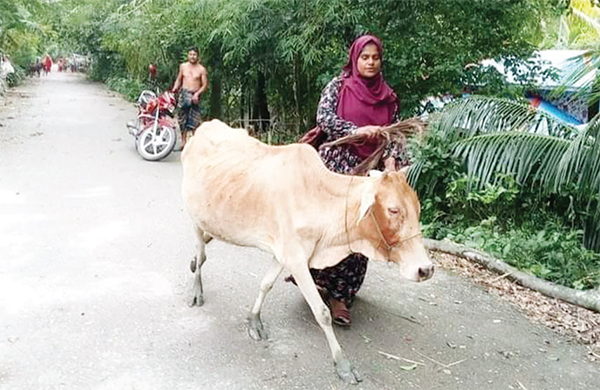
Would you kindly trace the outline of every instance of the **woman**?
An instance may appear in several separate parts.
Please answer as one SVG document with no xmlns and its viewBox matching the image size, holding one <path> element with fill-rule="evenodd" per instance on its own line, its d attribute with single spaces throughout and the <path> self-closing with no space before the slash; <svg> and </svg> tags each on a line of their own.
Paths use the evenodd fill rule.
<svg viewBox="0 0 600 390">
<path fill-rule="evenodd" d="M 382 57 L 382 46 L 379 39 L 370 35 L 364 35 L 355 40 L 350 49 L 348 61 L 344 67 L 341 75 L 331 80 L 322 93 L 317 112 L 317 124 L 327 135 L 326 143 L 351 134 L 364 134 L 368 137 L 374 137 L 381 126 L 386 126 L 399 120 L 399 102 L 395 93 L 387 84 L 381 75 Z M 337 325 L 348 326 L 351 322 L 351 316 L 348 309 L 362 284 L 366 273 L 368 259 L 363 255 L 356 253 L 350 255 L 336 266 L 320 270 L 310 270 L 317 285 L 328 293 L 333 320 Z M 322 149 L 319 153 L 326 166 L 332 171 L 344 174 L 352 174 L 354 169 L 376 148 L 367 144 L 360 147 L 341 145 Z M 407 165 L 403 145 L 393 143 L 388 145 L 381 161 L 385 161 L 388 157 L 394 157 L 397 165 Z"/>
</svg>

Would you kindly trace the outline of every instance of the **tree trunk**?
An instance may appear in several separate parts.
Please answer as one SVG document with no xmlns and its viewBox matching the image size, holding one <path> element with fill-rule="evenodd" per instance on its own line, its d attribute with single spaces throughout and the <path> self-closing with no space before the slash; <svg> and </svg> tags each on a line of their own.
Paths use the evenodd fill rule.
<svg viewBox="0 0 600 390">
<path fill-rule="evenodd" d="M 268 108 L 268 104 L 266 92 L 266 82 L 265 78 L 264 73 L 259 71 L 257 75 L 256 87 L 254 96 L 253 119 L 258 121 L 257 124 L 257 130 L 260 132 L 267 130 L 270 122 L 270 114 Z"/>
<path fill-rule="evenodd" d="M 297 53 L 294 57 L 293 77 L 294 81 L 294 100 L 296 108 L 296 114 L 298 119 L 296 120 L 301 121 L 303 114 L 301 99 L 302 94 L 301 77 L 301 70 L 300 72 L 301 64 L 300 59 Z M 298 129 L 300 129 L 300 125 L 298 122 Z"/>
<path fill-rule="evenodd" d="M 221 89 L 219 71 L 216 65 L 212 71 L 212 75 L 210 75 L 210 90 L 209 111 L 209 115 L 210 119 L 218 118 L 222 118 L 221 99 Z"/>
</svg>

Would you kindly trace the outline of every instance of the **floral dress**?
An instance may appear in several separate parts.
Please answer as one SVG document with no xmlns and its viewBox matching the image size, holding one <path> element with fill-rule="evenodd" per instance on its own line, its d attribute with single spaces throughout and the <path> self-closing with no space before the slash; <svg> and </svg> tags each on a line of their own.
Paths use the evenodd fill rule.
<svg viewBox="0 0 600 390">
<path fill-rule="evenodd" d="M 350 305 L 362 284 L 367 270 L 368 258 L 358 253 L 353 253 L 335 266 L 319 270 L 311 268 L 311 273 L 317 285 L 326 289 L 331 297 Z M 328 136 L 325 142 L 330 142 L 353 133 L 359 127 L 354 124 L 339 117 L 336 112 L 342 80 L 338 77 L 330 81 L 323 91 L 317 111 L 317 125 L 321 127 Z M 318 152 L 328 169 L 334 172 L 344 174 L 350 174 L 353 169 L 363 161 L 352 153 L 350 149 L 343 145 L 322 149 Z M 398 144 L 389 144 L 384 153 L 382 161 L 392 155 L 401 166 L 409 164 L 403 146 Z M 393 122 L 400 120 L 398 108 L 394 116 Z"/>
</svg>

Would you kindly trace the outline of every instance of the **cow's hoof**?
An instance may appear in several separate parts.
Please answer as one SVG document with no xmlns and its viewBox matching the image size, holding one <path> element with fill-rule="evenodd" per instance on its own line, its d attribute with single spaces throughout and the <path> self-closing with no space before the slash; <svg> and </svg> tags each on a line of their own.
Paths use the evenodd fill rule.
<svg viewBox="0 0 600 390">
<path fill-rule="evenodd" d="M 189 306 L 192 307 L 197 306 L 201 306 L 205 303 L 204 302 L 203 296 L 193 296 L 189 302 Z"/>
<path fill-rule="evenodd" d="M 345 359 L 336 363 L 336 370 L 339 377 L 344 381 L 351 384 L 355 385 L 362 381 L 362 380 L 357 370 L 350 364 L 349 360 Z"/>
<path fill-rule="evenodd" d="M 256 341 L 264 340 L 268 340 L 268 335 L 266 331 L 263 326 L 262 322 L 260 318 L 251 317 L 249 320 L 249 325 L 248 332 L 251 338 Z"/>
</svg>

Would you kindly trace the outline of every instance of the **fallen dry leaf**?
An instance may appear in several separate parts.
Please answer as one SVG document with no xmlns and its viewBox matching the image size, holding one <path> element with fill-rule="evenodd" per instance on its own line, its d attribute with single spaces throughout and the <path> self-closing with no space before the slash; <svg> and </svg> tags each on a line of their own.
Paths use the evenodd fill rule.
<svg viewBox="0 0 600 390">
<path fill-rule="evenodd" d="M 479 264 L 471 262 L 465 259 L 448 254 L 432 251 L 431 255 L 441 267 L 452 271 L 458 275 L 470 278 L 476 283 L 484 286 L 489 291 L 514 304 L 529 318 L 538 323 L 544 324 L 560 334 L 590 346 L 590 359 L 598 360 L 596 351 L 600 351 L 600 314 L 587 309 L 552 298 L 547 297 L 538 292 L 529 289 L 516 284 L 505 277 L 500 277 Z"/>
</svg>

